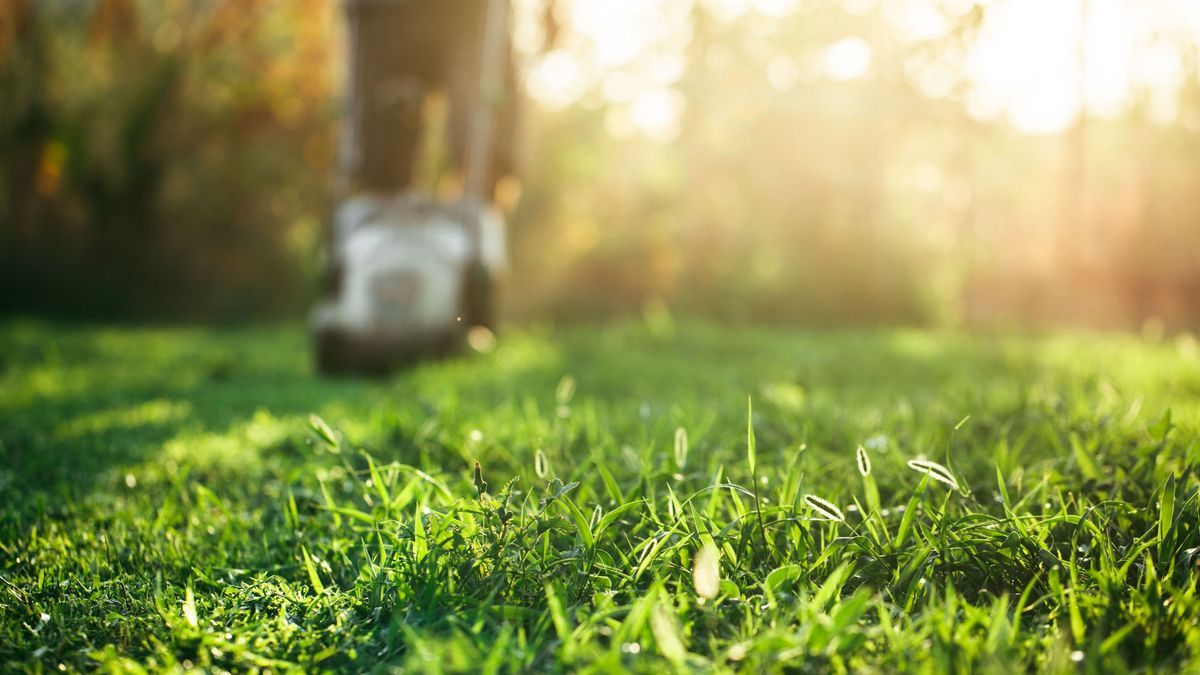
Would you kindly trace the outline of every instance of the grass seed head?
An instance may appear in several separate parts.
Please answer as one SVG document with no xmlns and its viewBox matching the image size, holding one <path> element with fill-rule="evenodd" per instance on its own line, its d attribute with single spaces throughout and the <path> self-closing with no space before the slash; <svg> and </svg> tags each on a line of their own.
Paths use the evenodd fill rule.
<svg viewBox="0 0 1200 675">
<path fill-rule="evenodd" d="M 824 520 L 839 522 L 845 522 L 845 515 L 833 503 L 829 501 L 812 494 L 807 494 L 804 498 L 805 503 Z"/>
<path fill-rule="evenodd" d="M 935 462 L 922 459 L 914 459 L 907 462 L 908 467 L 916 471 L 924 473 L 935 480 L 944 484 L 956 490 L 961 490 L 960 485 L 949 469 Z"/>
<path fill-rule="evenodd" d="M 856 453 L 858 469 L 861 475 L 865 477 L 871 474 L 871 464 L 869 456 L 864 447 L 860 445 L 857 449 Z"/>
<path fill-rule="evenodd" d="M 481 496 L 486 490 L 488 485 L 486 481 L 484 480 L 480 463 L 477 460 L 474 464 L 474 469 L 473 482 L 477 491 Z"/>
</svg>

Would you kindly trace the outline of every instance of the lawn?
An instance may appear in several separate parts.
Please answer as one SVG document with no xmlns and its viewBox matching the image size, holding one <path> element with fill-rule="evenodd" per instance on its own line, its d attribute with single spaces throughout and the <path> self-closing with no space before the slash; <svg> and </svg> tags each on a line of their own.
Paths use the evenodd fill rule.
<svg viewBox="0 0 1200 675">
<path fill-rule="evenodd" d="M 1153 341 L 1121 336 L 979 337 L 907 330 L 822 332 L 660 320 L 656 322 L 511 330 L 493 353 L 421 365 L 385 379 L 319 379 L 312 374 L 305 334 L 296 326 L 241 329 L 100 327 L 11 320 L 0 324 L 0 670 L 185 669 L 508 671 L 942 671 L 960 669 L 1108 672 L 1200 669 L 1197 429 L 1200 422 L 1200 345 L 1188 338 Z"/>
</svg>

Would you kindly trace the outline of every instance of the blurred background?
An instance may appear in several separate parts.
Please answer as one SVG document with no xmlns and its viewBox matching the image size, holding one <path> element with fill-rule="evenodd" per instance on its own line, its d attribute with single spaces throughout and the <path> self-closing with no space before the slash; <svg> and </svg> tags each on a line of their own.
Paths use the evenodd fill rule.
<svg viewBox="0 0 1200 675">
<path fill-rule="evenodd" d="M 506 295 L 509 317 L 576 318 L 669 310 L 724 319 L 832 324 L 910 323 L 981 327 L 1059 325 L 1166 330 L 1200 327 L 1200 3 L 1190 0 L 641 0 L 515 0 L 513 34 L 524 98 L 520 113 L 521 197 L 510 217 L 513 275 Z M 335 174 L 344 59 L 342 12 L 336 0 L 0 0 L 0 312 L 196 320 L 236 320 L 301 316 L 315 297 Z"/>
</svg>

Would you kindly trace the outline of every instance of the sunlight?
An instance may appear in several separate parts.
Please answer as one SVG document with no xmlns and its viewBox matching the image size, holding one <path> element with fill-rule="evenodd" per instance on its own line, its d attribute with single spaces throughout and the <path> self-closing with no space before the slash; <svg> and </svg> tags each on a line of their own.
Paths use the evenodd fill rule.
<svg viewBox="0 0 1200 675">
<path fill-rule="evenodd" d="M 1174 21 L 1197 15 L 1194 3 L 1138 4 L 1115 0 L 1066 0 L 1050 3 L 1033 0 L 1010 0 L 991 6 L 967 61 L 967 73 L 974 86 L 966 102 L 972 114 L 985 120 L 1003 115 L 1019 130 L 1035 134 L 1057 134 L 1072 125 L 1082 109 L 1095 116 L 1114 117 L 1124 112 L 1133 93 L 1141 91 L 1148 93 L 1152 116 L 1161 123 L 1175 118 L 1174 92 L 1181 80 L 1182 70 L 1176 51 L 1156 43 L 1158 34 L 1180 28 L 1193 40 L 1200 32 L 1200 22 L 1178 25 Z"/>
<path fill-rule="evenodd" d="M 641 94 L 633 102 L 629 110 L 629 119 L 637 129 L 653 140 L 664 142 L 672 140 L 678 135 L 680 118 L 684 107 L 682 96 L 672 90 L 664 89 L 656 89 Z"/>
<path fill-rule="evenodd" d="M 661 49 L 672 51 L 679 50 L 686 46 L 689 14 L 687 4 L 666 0 L 568 0 L 564 14 L 567 26 L 580 40 L 574 47 L 587 53 L 589 62 L 602 69 L 641 65 L 642 60 Z"/>
<path fill-rule="evenodd" d="M 798 0 L 753 0 L 754 9 L 762 14 L 773 17 L 783 17 L 795 11 L 798 4 Z"/>
<path fill-rule="evenodd" d="M 603 100 L 615 107 L 606 117 L 606 131 L 616 139 L 638 135 L 655 142 L 667 142 L 676 137 L 684 104 L 682 96 L 670 89 L 682 75 L 684 67 L 683 53 L 690 38 L 687 5 L 667 0 L 567 0 L 560 15 L 569 30 L 563 46 L 533 60 L 527 81 L 530 97 L 550 109 L 560 109 L 583 98 L 589 91 L 597 90 Z M 792 3 L 787 0 L 763 2 L 774 11 L 790 11 Z M 517 20 L 518 26 L 525 26 L 522 39 L 532 43 L 534 30 L 527 28 L 530 22 Z"/>
<path fill-rule="evenodd" d="M 825 73 L 834 80 L 842 81 L 856 79 L 866 74 L 871 64 L 872 57 L 871 48 L 864 39 L 857 37 L 849 37 L 840 40 L 831 45 L 825 52 Z"/>
<path fill-rule="evenodd" d="M 584 77 L 583 67 L 576 55 L 564 50 L 554 50 L 538 60 L 527 76 L 527 85 L 530 96 L 548 109 L 561 109 L 575 102 L 586 91 L 587 83 Z"/>
<path fill-rule="evenodd" d="M 800 69 L 793 58 L 782 55 L 777 55 L 769 62 L 767 70 L 767 80 L 775 90 L 782 92 L 792 89 L 800 79 Z"/>
<path fill-rule="evenodd" d="M 967 83 L 964 102 L 969 113 L 980 120 L 1002 119 L 1028 134 L 1057 134 L 1070 127 L 1083 109 L 1093 116 L 1115 117 L 1127 109 L 1132 96 L 1144 94 L 1152 118 L 1165 124 L 1177 115 L 1174 93 L 1184 75 L 1177 47 L 1163 42 L 1162 35 L 1182 35 L 1193 42 L 1200 33 L 1200 4 L 1187 0 L 1135 3 L 1124 0 L 1004 0 L 985 4 L 981 22 L 957 68 Z M 665 0 L 563 0 L 561 14 L 570 34 L 565 45 L 533 60 L 528 80 L 531 97 L 548 108 L 557 110 L 579 100 L 597 86 L 604 101 L 628 108 L 611 117 L 609 127 L 623 137 L 632 133 L 662 140 L 683 108 L 682 100 L 662 94 L 682 76 L 684 54 L 690 35 L 690 3 Z M 960 18 L 975 10 L 975 3 L 944 0 L 900 0 L 884 4 L 863 0 L 845 0 L 840 8 L 850 15 L 863 15 L 876 9 L 902 43 L 945 39 Z M 858 35 L 841 38 L 819 53 L 818 69 L 834 81 L 849 81 L 865 76 L 874 63 L 873 45 Z M 729 24 L 752 13 L 773 21 L 799 11 L 797 0 L 698 0 L 715 20 Z M 776 55 L 765 62 L 765 74 L 772 89 L 790 91 L 803 79 L 794 56 Z M 950 96 L 955 76 L 946 63 L 922 66 L 913 75 L 930 96 Z M 523 44 L 534 40 L 530 21 L 517 21 Z M 519 7 L 533 7 L 533 0 L 521 0 Z"/>
</svg>

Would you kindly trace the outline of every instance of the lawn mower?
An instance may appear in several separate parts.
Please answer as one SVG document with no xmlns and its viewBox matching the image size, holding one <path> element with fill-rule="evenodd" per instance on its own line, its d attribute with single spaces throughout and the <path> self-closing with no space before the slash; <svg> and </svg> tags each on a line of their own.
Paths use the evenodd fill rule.
<svg viewBox="0 0 1200 675">
<path fill-rule="evenodd" d="M 391 198 L 363 196 L 345 202 L 334 217 L 335 237 L 339 244 L 332 253 L 331 294 L 314 309 L 312 320 L 318 369 L 326 373 L 381 372 L 424 357 L 448 354 L 460 347 L 471 330 L 494 330 L 494 286 L 505 263 L 504 223 L 497 209 L 468 200 L 449 204 L 411 193 Z"/>
<path fill-rule="evenodd" d="M 317 369 L 326 374 L 386 372 L 397 366 L 426 357 L 448 354 L 460 348 L 471 334 L 483 331 L 488 342 L 495 327 L 495 288 L 506 263 L 504 224 L 501 212 L 490 203 L 490 171 L 496 95 L 503 87 L 501 65 L 507 45 L 507 0 L 488 0 L 481 32 L 479 83 L 466 129 L 462 196 L 446 201 L 408 188 L 389 194 L 376 191 L 349 195 L 336 208 L 332 219 L 325 298 L 314 308 L 311 317 Z M 352 24 L 372 18 L 364 13 L 380 9 L 378 0 L 347 0 L 347 11 Z M 351 99 L 358 95 L 355 82 L 351 80 Z M 363 143 L 361 136 L 344 142 Z"/>
</svg>

